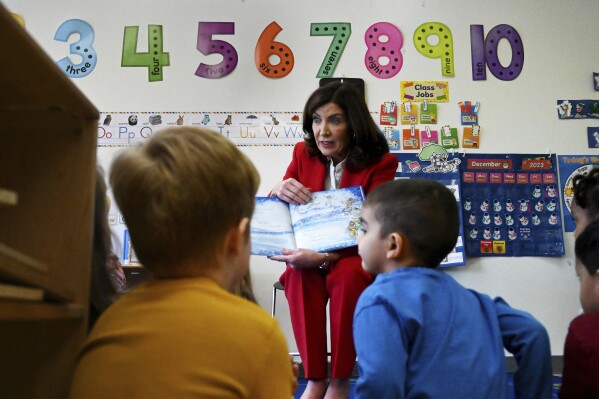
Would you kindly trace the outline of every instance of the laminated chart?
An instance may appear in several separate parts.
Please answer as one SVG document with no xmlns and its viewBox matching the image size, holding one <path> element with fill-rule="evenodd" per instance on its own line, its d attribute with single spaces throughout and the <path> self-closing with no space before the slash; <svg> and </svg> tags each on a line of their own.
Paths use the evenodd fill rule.
<svg viewBox="0 0 599 399">
<path fill-rule="evenodd" d="M 98 124 L 98 147 L 126 147 L 136 145 L 145 141 L 155 132 L 170 126 L 199 126 L 208 128 L 217 132 L 231 140 L 237 146 L 292 146 L 304 139 L 301 112 L 101 112 Z"/>
<path fill-rule="evenodd" d="M 557 178 L 556 154 L 467 154 L 462 156 L 461 169 L 462 205 L 466 252 L 468 256 L 564 256 L 564 247 L 562 224 L 562 209 Z"/>
</svg>

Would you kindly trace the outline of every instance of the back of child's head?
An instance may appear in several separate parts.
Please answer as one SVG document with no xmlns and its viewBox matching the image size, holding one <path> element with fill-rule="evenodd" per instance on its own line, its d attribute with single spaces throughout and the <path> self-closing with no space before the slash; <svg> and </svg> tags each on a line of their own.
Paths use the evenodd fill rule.
<svg viewBox="0 0 599 399">
<path fill-rule="evenodd" d="M 599 215 L 599 168 L 595 167 L 587 175 L 575 175 L 572 181 L 573 186 L 574 200 L 578 206 L 586 211 L 588 215 L 594 217 Z"/>
<path fill-rule="evenodd" d="M 381 235 L 385 236 L 394 232 L 400 232 L 407 238 L 412 256 L 421 263 L 419 266 L 434 268 L 452 251 L 457 241 L 459 228 L 459 212 L 454 194 L 446 187 L 437 181 L 425 179 L 402 179 L 381 184 L 369 194 L 364 205 L 374 210 L 374 214 L 381 227 Z"/>
<path fill-rule="evenodd" d="M 596 276 L 599 269 L 599 220 L 595 220 L 587 226 L 581 234 L 576 238 L 575 245 L 575 254 L 578 259 L 584 266 L 591 276 Z"/>
<path fill-rule="evenodd" d="M 252 162 L 228 140 L 213 131 L 196 127 L 174 127 L 157 132 L 142 146 L 125 151 L 113 162 L 110 178 L 114 196 L 128 227 L 133 247 L 140 262 L 158 277 L 186 277 L 190 272 L 181 266 L 192 264 L 199 259 L 208 266 L 214 259 L 216 249 L 222 247 L 226 233 L 245 217 L 251 218 L 260 178 Z M 204 270 L 195 270 L 196 274 L 202 274 Z"/>
</svg>

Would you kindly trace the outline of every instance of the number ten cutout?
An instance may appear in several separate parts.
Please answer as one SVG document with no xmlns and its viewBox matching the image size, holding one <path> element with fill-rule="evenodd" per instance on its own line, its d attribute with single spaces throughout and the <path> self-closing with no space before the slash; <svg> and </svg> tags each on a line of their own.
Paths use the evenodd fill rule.
<svg viewBox="0 0 599 399">
<path fill-rule="evenodd" d="M 372 75 L 379 78 L 386 79 L 393 77 L 401 70 L 403 63 L 403 57 L 400 51 L 403 45 L 403 37 L 399 29 L 395 26 L 386 22 L 379 22 L 372 25 L 366 30 L 364 38 L 366 45 L 368 49 L 364 59 L 366 67 Z M 387 65 L 381 65 L 380 59 L 384 57 L 388 59 Z M 381 37 L 387 37 L 386 41 L 381 41 Z"/>
<path fill-rule="evenodd" d="M 444 24 L 437 22 L 428 22 L 420 25 L 415 31 L 413 37 L 414 46 L 419 53 L 429 58 L 437 59 L 441 59 L 441 70 L 443 76 L 454 76 L 454 67 L 453 40 L 451 30 Z M 436 36 L 438 40 L 438 44 L 432 45 L 428 42 L 429 36 Z"/>
<path fill-rule="evenodd" d="M 121 67 L 148 67 L 148 80 L 151 82 L 163 80 L 163 67 L 169 66 L 169 53 L 163 52 L 163 38 L 161 25 L 148 25 L 148 52 L 140 53 L 136 52 L 138 37 L 139 26 L 126 26 L 124 32 Z"/>
<path fill-rule="evenodd" d="M 199 77 L 211 79 L 221 78 L 230 74 L 236 67 L 238 63 L 238 55 L 236 50 L 230 43 L 220 40 L 216 40 L 212 38 L 214 34 L 233 35 L 235 32 L 235 26 L 234 22 L 198 22 L 197 49 L 204 55 L 218 54 L 222 55 L 223 59 L 219 64 L 212 65 L 201 63 L 194 74 Z"/>
<path fill-rule="evenodd" d="M 294 64 L 294 57 L 290 48 L 284 44 L 279 42 L 275 42 L 274 38 L 283 30 L 277 23 L 273 21 L 263 31 L 258 40 L 255 50 L 255 62 L 256 66 L 262 75 L 269 78 L 281 78 L 286 76 L 292 71 Z M 269 58 L 274 55 L 281 61 L 274 65 L 270 63 Z"/>
<path fill-rule="evenodd" d="M 343 53 L 350 36 L 351 36 L 351 23 L 312 23 L 310 34 L 312 36 L 334 36 L 332 41 L 316 76 L 318 78 L 328 77 L 332 76 Z"/>
<path fill-rule="evenodd" d="M 472 61 L 472 74 L 473 80 L 486 80 L 486 65 L 494 76 L 500 80 L 508 81 L 516 79 L 522 71 L 524 60 L 524 47 L 520 36 L 516 30 L 509 25 L 504 24 L 500 24 L 491 29 L 484 40 L 484 29 L 483 25 L 470 25 Z M 498 46 L 501 39 L 505 39 L 510 43 L 511 49 L 511 64 L 507 67 L 503 67 L 499 60 L 497 52 Z"/>
<path fill-rule="evenodd" d="M 97 54 L 92 46 L 94 39 L 94 29 L 86 22 L 79 19 L 71 19 L 62 23 L 55 33 L 54 40 L 66 42 L 72 34 L 78 34 L 80 39 L 70 45 L 70 54 L 81 56 L 81 62 L 75 65 L 68 56 L 57 61 L 57 65 L 71 78 L 80 78 L 89 75 L 95 67 L 97 62 Z"/>
</svg>

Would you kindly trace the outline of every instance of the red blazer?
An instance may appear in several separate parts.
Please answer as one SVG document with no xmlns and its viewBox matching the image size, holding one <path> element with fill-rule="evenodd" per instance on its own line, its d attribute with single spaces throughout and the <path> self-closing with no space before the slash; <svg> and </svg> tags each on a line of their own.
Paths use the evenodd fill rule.
<svg viewBox="0 0 599 399">
<path fill-rule="evenodd" d="M 297 180 L 313 192 L 322 191 L 325 189 L 325 179 L 327 171 L 327 163 L 322 161 L 320 157 L 316 156 L 311 157 L 304 141 L 295 145 L 292 160 L 288 167 L 283 180 L 293 178 Z M 398 164 L 397 158 L 389 153 L 385 153 L 379 162 L 373 164 L 357 172 L 352 172 L 346 169 L 343 172 L 339 188 L 343 188 L 355 186 L 362 186 L 365 196 L 377 186 L 383 183 L 394 179 Z M 353 247 L 339 251 L 342 259 L 353 255 L 357 257 L 356 261 L 361 262 L 357 256 L 357 247 Z M 338 263 L 344 260 L 340 259 Z"/>
<path fill-rule="evenodd" d="M 327 172 L 327 164 L 321 160 L 318 156 L 311 157 L 304 141 L 295 145 L 292 160 L 285 174 L 284 179 L 293 178 L 297 180 L 313 192 L 323 191 Z M 352 172 L 344 170 L 340 184 L 340 188 L 355 186 L 362 186 L 365 196 L 377 186 L 383 183 L 394 179 L 398 163 L 397 158 L 389 153 L 385 153 L 380 161 L 365 168 L 357 172 Z"/>
</svg>

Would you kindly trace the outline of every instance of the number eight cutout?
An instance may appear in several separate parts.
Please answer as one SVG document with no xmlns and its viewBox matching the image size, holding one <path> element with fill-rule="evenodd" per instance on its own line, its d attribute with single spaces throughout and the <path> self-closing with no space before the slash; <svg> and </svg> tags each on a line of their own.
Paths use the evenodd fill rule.
<svg viewBox="0 0 599 399">
<path fill-rule="evenodd" d="M 334 36 L 316 77 L 319 78 L 323 78 L 332 76 L 343 53 L 350 36 L 351 36 L 351 23 L 311 23 L 311 36 Z"/>
<path fill-rule="evenodd" d="M 472 67 L 472 72 L 473 80 L 486 80 L 486 75 L 485 64 L 488 66 L 490 71 L 497 79 L 507 81 L 513 80 L 517 78 L 523 69 L 524 57 L 524 50 L 522 41 L 520 35 L 512 26 L 504 24 L 500 24 L 491 29 L 487 35 L 486 39 L 484 39 L 484 29 L 482 25 L 471 25 L 470 31 L 471 35 Z M 498 58 L 498 46 L 501 39 L 506 39 L 509 43 L 511 47 L 511 64 L 507 67 L 503 67 Z"/>
<path fill-rule="evenodd" d="M 80 78 L 89 75 L 95 67 L 97 62 L 97 56 L 95 51 L 92 46 L 94 39 L 94 29 L 86 22 L 79 19 L 71 19 L 62 23 L 55 34 L 54 39 L 58 41 L 67 42 L 69 38 L 72 34 L 78 34 L 80 39 L 70 45 L 70 54 L 81 56 L 81 62 L 75 65 L 68 56 L 57 61 L 57 65 L 71 78 Z"/>
<path fill-rule="evenodd" d="M 413 37 L 414 45 L 418 52 L 426 57 L 441 60 L 441 68 L 443 76 L 454 76 L 454 66 L 453 43 L 452 33 L 446 25 L 438 22 L 428 22 L 420 25 L 415 31 Z M 438 43 L 432 45 L 427 39 L 432 36 L 436 36 Z"/>
<path fill-rule="evenodd" d="M 286 76 L 292 71 L 294 64 L 294 57 L 290 48 L 284 44 L 279 42 L 275 42 L 274 38 L 283 30 L 277 23 L 273 21 L 263 31 L 258 40 L 255 50 L 255 64 L 262 75 L 269 78 L 281 78 Z M 271 56 L 277 56 L 279 60 L 278 64 L 271 64 L 269 60 Z"/>
<path fill-rule="evenodd" d="M 374 76 L 379 78 L 386 79 L 393 77 L 398 74 L 402 67 L 403 63 L 403 57 L 400 51 L 403 45 L 403 37 L 399 29 L 395 26 L 386 22 L 379 22 L 372 25 L 366 30 L 364 38 L 367 48 L 364 61 L 367 69 Z M 381 58 L 385 58 L 389 61 L 384 65 L 381 64 Z M 383 37 L 386 40 L 382 41 Z"/>
</svg>

